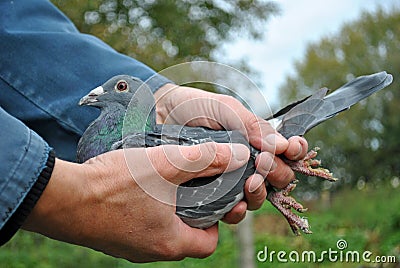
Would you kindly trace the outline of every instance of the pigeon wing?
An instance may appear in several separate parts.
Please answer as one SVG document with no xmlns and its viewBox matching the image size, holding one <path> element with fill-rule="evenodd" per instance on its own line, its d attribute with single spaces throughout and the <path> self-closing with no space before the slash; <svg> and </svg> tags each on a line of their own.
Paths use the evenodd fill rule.
<svg viewBox="0 0 400 268">
<path fill-rule="evenodd" d="M 388 74 L 385 71 L 371 75 L 361 76 L 347 83 L 329 95 L 325 94 L 329 91 L 325 88 L 321 89 L 309 97 L 297 104 L 284 114 L 280 114 L 272 120 L 278 121 L 277 130 L 286 138 L 297 135 L 303 135 L 313 127 L 343 111 L 348 109 L 353 105 L 374 93 L 390 85 L 393 79 L 392 75 Z"/>
</svg>

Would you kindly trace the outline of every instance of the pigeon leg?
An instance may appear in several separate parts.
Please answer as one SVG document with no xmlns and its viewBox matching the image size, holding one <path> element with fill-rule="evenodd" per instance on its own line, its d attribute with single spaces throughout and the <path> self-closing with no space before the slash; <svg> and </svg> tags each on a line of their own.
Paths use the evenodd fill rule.
<svg viewBox="0 0 400 268">
<path fill-rule="evenodd" d="M 294 161 L 286 159 L 284 159 L 285 163 L 287 163 L 291 168 L 293 170 L 308 176 L 313 176 L 322 178 L 331 181 L 336 181 L 337 179 L 338 178 L 334 178 L 332 173 L 327 169 L 320 167 L 321 163 L 321 161 L 314 158 L 317 156 L 317 151 L 320 149 L 317 147 L 312 150 L 308 152 L 304 159 L 298 161 Z"/>
<path fill-rule="evenodd" d="M 288 195 L 296 186 L 297 180 L 296 180 L 289 183 L 286 187 L 279 191 L 273 190 L 269 192 L 267 198 L 271 203 L 275 207 L 281 212 L 288 222 L 292 230 L 296 235 L 300 235 L 299 229 L 300 230 L 307 234 L 313 233 L 310 231 L 309 226 L 307 219 L 300 217 L 296 214 L 292 212 L 291 207 L 299 212 L 304 212 L 308 209 L 305 208 L 292 197 Z"/>
</svg>

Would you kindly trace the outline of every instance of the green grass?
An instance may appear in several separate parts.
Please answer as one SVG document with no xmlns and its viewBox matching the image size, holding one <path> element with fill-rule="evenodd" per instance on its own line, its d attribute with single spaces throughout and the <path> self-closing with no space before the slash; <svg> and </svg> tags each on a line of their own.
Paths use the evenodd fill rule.
<svg viewBox="0 0 400 268">
<path fill-rule="evenodd" d="M 254 226 L 256 252 L 267 246 L 269 251 L 273 250 L 277 252 L 283 250 L 288 254 L 292 251 L 302 252 L 313 250 L 318 254 L 325 250 L 337 250 L 336 244 L 339 239 L 347 240 L 347 250 L 363 252 L 367 250 L 373 253 L 371 258 L 380 255 L 395 255 L 399 260 L 400 254 L 400 200 L 399 189 L 384 187 L 373 189 L 367 187 L 363 191 L 353 190 L 347 190 L 335 193 L 329 207 L 319 201 L 306 204 L 310 209 L 306 214 L 312 227 L 313 234 L 296 237 L 291 232 L 285 220 L 269 204 L 265 204 L 263 208 L 255 213 Z M 126 261 L 113 258 L 92 250 L 56 241 L 30 233 L 21 231 L 6 245 L 0 249 L 0 267 L 7 267 L 140 267 L 238 267 L 239 252 L 235 238 L 236 227 L 220 224 L 220 238 L 217 250 L 211 257 L 202 260 L 192 259 L 186 259 L 180 262 L 163 262 L 144 264 L 132 264 Z M 257 262 L 258 267 L 274 266 L 283 267 L 360 267 L 367 264 L 329 262 L 326 257 L 325 262 L 313 264 L 307 263 L 279 263 L 275 256 L 273 264 L 268 261 L 264 263 Z M 387 265 L 383 267 L 394 267 L 394 265 Z M 370 264 L 366 267 L 377 267 Z"/>
</svg>

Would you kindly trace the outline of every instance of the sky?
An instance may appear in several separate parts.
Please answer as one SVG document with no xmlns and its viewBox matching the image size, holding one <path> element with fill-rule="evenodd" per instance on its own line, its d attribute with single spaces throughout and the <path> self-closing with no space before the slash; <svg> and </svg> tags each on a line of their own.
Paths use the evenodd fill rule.
<svg viewBox="0 0 400 268">
<path fill-rule="evenodd" d="M 257 70 L 260 74 L 261 89 L 263 94 L 268 100 L 271 106 L 275 107 L 279 104 L 278 101 L 279 96 L 278 89 L 284 82 L 287 75 L 294 73 L 294 62 L 301 60 L 306 50 L 307 44 L 316 42 L 323 37 L 339 33 L 341 26 L 345 23 L 351 22 L 359 18 L 363 11 L 373 11 L 379 6 L 390 9 L 393 5 L 400 6 L 400 0 L 387 0 L 383 1 L 375 0 L 306 0 L 299 1 L 293 0 L 281 0 L 277 2 L 281 9 L 281 13 L 271 18 L 267 23 L 263 40 L 257 41 L 251 41 L 239 38 L 236 42 L 224 46 L 224 56 L 232 60 L 244 58 L 253 69 Z"/>
</svg>

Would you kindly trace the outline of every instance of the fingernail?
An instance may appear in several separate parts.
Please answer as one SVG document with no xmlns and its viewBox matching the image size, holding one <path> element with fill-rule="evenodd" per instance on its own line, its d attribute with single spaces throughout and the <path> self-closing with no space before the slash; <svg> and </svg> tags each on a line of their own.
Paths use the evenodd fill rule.
<svg viewBox="0 0 400 268">
<path fill-rule="evenodd" d="M 234 159 L 240 162 L 247 162 L 249 158 L 249 151 L 245 145 L 241 144 L 232 144 L 232 153 L 233 159 Z"/>
<path fill-rule="evenodd" d="M 280 135 L 274 134 L 270 134 L 266 136 L 264 140 L 270 145 L 272 146 L 276 146 L 277 144 L 285 142 L 285 139 Z"/>
<path fill-rule="evenodd" d="M 274 160 L 272 163 L 269 171 L 271 172 L 275 170 L 277 168 L 277 164 Z"/>
<path fill-rule="evenodd" d="M 266 155 L 266 157 L 262 158 L 261 166 L 260 167 L 263 172 L 264 176 L 265 175 L 272 171 L 276 169 L 277 165 L 277 164 L 274 160 L 274 156 L 272 155 Z"/>
<path fill-rule="evenodd" d="M 258 180 L 260 179 L 253 178 L 251 182 L 250 183 L 249 188 L 249 192 L 252 193 L 256 193 L 261 190 L 261 187 L 263 183 L 263 180 Z"/>
<path fill-rule="evenodd" d="M 298 151 L 295 155 L 295 159 L 299 158 L 299 156 L 300 156 L 302 152 L 302 148 L 301 144 L 298 144 Z"/>
<path fill-rule="evenodd" d="M 266 163 L 265 169 L 266 173 L 267 174 L 274 171 L 276 169 L 277 165 L 278 164 L 274 161 L 273 160 L 270 164 Z"/>
</svg>

